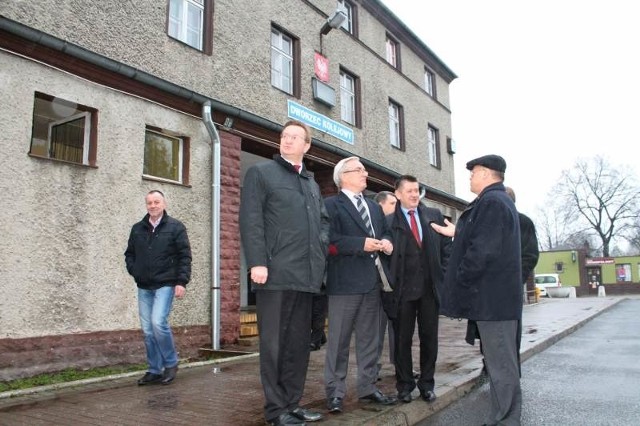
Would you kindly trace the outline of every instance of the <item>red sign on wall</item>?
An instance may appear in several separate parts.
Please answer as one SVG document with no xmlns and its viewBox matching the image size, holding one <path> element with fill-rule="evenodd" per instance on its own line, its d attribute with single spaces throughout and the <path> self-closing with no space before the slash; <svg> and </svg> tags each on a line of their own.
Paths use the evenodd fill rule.
<svg viewBox="0 0 640 426">
<path fill-rule="evenodd" d="M 329 63 L 328 59 L 319 53 L 315 52 L 314 63 L 315 74 L 317 78 L 321 81 L 325 83 L 329 81 Z"/>
</svg>

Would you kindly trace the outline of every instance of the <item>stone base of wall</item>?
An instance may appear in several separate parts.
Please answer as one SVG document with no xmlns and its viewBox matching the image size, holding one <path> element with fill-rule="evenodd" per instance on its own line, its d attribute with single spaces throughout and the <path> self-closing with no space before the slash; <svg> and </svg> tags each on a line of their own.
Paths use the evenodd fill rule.
<svg viewBox="0 0 640 426">
<path fill-rule="evenodd" d="M 636 294 L 640 294 L 640 283 L 624 282 L 626 283 L 618 283 L 604 284 L 605 292 L 607 296 L 614 295 Z M 592 288 L 590 286 L 581 286 L 576 288 L 578 297 L 587 296 L 598 296 L 598 287 Z"/>
<path fill-rule="evenodd" d="M 33 376 L 39 374 L 61 371 L 68 368 L 85 369 L 107 366 L 146 363 L 146 358 L 141 330 L 121 330 L 100 332 L 16 339 L 0 339 L 0 382 Z M 191 326 L 187 327 L 172 327 L 180 360 L 198 357 L 198 349 L 202 347 L 211 347 L 211 326 Z"/>
</svg>

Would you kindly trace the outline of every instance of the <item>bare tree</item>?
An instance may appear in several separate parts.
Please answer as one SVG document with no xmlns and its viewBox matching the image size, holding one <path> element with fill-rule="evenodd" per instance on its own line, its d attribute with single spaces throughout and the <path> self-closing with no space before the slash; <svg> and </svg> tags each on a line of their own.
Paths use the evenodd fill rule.
<svg viewBox="0 0 640 426">
<path fill-rule="evenodd" d="M 603 256 L 609 256 L 612 242 L 618 239 L 628 239 L 632 234 L 639 217 L 640 191 L 635 175 L 631 171 L 612 166 L 605 158 L 598 156 L 588 160 L 582 159 L 577 160 L 573 168 L 562 172 L 561 178 L 550 194 L 563 216 L 559 217 L 561 225 L 566 227 L 570 231 L 563 236 L 563 240 L 576 243 L 575 234 L 585 232 L 597 239 Z"/>
</svg>

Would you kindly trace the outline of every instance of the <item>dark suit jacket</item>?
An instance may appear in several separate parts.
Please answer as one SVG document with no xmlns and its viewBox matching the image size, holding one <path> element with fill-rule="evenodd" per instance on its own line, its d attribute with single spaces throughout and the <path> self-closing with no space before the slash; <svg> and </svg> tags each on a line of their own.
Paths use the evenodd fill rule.
<svg viewBox="0 0 640 426">
<path fill-rule="evenodd" d="M 363 250 L 365 240 L 368 236 L 366 227 L 353 203 L 345 193 L 341 192 L 334 196 L 328 197 L 325 201 L 326 208 L 330 218 L 330 242 L 327 273 L 326 291 L 328 295 L 351 294 L 364 294 L 368 293 L 380 285 L 379 273 L 375 265 L 376 253 L 367 252 Z M 391 234 L 382 210 L 378 204 L 365 197 L 370 214 L 372 225 L 377 239 L 387 239 L 392 242 Z"/>
<path fill-rule="evenodd" d="M 444 225 L 444 218 L 439 210 L 426 207 L 420 203 L 418 207 L 420 223 L 422 228 L 422 247 L 419 248 L 411 232 L 410 227 L 398 203 L 395 212 L 387 217 L 391 228 L 394 245 L 394 251 L 390 257 L 391 280 L 394 291 L 392 295 L 384 295 L 385 310 L 392 319 L 400 301 L 411 300 L 421 296 L 425 291 L 430 293 L 438 306 L 439 302 L 438 290 L 442 286 L 444 274 L 450 251 L 451 239 L 436 232 L 431 228 L 430 223 L 434 222 L 440 225 Z"/>
</svg>

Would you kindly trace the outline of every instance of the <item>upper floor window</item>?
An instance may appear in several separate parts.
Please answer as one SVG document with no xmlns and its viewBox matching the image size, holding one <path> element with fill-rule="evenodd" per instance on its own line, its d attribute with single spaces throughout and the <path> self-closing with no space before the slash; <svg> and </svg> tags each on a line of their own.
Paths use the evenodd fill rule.
<svg viewBox="0 0 640 426">
<path fill-rule="evenodd" d="M 399 43 L 391 37 L 392 36 L 387 35 L 385 44 L 386 46 L 386 61 L 390 64 L 395 68 L 400 69 L 400 54 Z"/>
<path fill-rule="evenodd" d="M 271 84 L 275 87 L 287 93 L 294 95 L 295 85 L 296 59 L 296 48 L 297 40 L 277 28 L 272 27 L 271 34 Z"/>
<path fill-rule="evenodd" d="M 343 11 L 348 18 L 342 23 L 341 27 L 352 35 L 356 35 L 355 30 L 356 30 L 355 23 L 355 16 L 356 9 L 353 3 L 348 0 L 337 0 L 337 8 Z"/>
<path fill-rule="evenodd" d="M 169 0 L 168 35 L 194 48 L 209 54 L 211 53 L 210 41 L 212 32 L 212 4 L 213 0 Z"/>
<path fill-rule="evenodd" d="M 388 111 L 390 142 L 391 146 L 400 150 L 404 150 L 403 121 L 403 107 L 391 100 L 389 100 Z"/>
<path fill-rule="evenodd" d="M 438 140 L 439 139 L 438 130 L 431 126 L 428 126 L 427 136 L 427 140 L 429 163 L 433 166 L 440 167 L 439 151 L 439 147 Z"/>
<path fill-rule="evenodd" d="M 346 122 L 353 125 L 357 125 L 358 121 L 358 79 L 354 76 L 344 70 L 340 70 L 340 95 L 341 119 Z"/>
<path fill-rule="evenodd" d="M 425 69 L 424 78 L 424 88 L 427 93 L 433 97 L 435 97 L 435 74 L 431 71 L 427 69 Z"/>
<path fill-rule="evenodd" d="M 97 129 L 97 110 L 58 98 L 36 92 L 34 102 L 32 136 L 29 154 L 35 156 L 81 164 L 95 166 L 96 161 Z"/>
<path fill-rule="evenodd" d="M 160 179 L 183 184 L 188 184 L 189 148 L 189 138 L 177 135 L 167 131 L 147 126 L 145 133 L 145 143 L 143 167 L 143 176 L 147 177 Z"/>
</svg>

